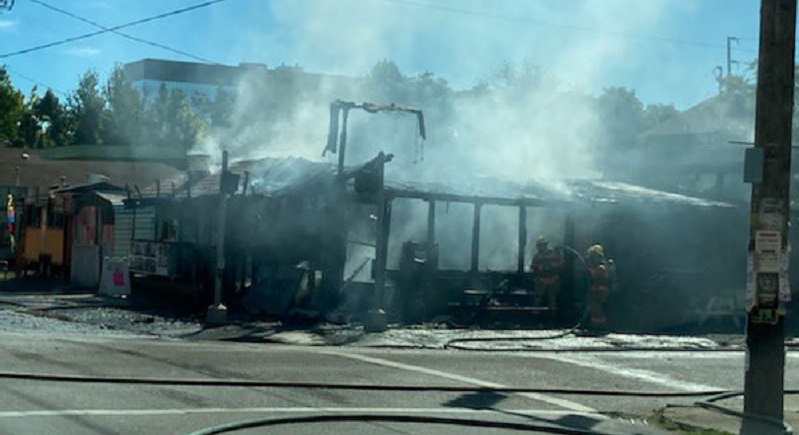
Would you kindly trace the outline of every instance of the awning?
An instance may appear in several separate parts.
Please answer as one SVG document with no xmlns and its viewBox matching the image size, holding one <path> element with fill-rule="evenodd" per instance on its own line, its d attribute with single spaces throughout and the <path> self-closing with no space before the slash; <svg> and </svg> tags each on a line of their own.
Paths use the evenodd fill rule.
<svg viewBox="0 0 799 435">
<path fill-rule="evenodd" d="M 126 193 L 112 192 L 104 192 L 96 191 L 95 194 L 101 198 L 111 203 L 112 206 L 123 206 L 123 201 L 127 199 L 128 197 Z"/>
</svg>

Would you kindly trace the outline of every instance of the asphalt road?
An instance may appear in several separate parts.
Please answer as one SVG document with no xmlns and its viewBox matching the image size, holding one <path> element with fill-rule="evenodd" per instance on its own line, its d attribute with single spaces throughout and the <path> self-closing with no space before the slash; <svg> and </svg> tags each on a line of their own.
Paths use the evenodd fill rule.
<svg viewBox="0 0 799 435">
<path fill-rule="evenodd" d="M 439 350 L 396 350 L 153 339 L 128 335 L 64 334 L 29 331 L 25 333 L 0 332 L 0 371 L 75 375 L 210 379 L 253 379 L 269 381 L 496 387 L 585 388 L 623 390 L 686 391 L 709 389 L 741 389 L 743 381 L 743 354 L 739 352 L 708 353 L 684 352 L 477 353 Z M 667 404 L 689 404 L 693 399 L 673 399 L 532 394 L 361 391 L 293 388 L 250 388 L 61 383 L 0 378 L 0 433 L 17 434 L 184 434 L 212 425 L 268 417 L 293 417 L 315 415 L 381 415 L 450 418 L 583 427 L 613 433 L 658 433 L 644 418 Z M 350 434 L 429 433 L 504 433 L 508 431 L 440 425 L 384 422 L 323 422 L 272 427 L 268 433 L 346 433 Z M 791 352 L 788 359 L 786 387 L 799 389 L 799 356 Z M 265 433 L 265 428 L 235 433 Z"/>
</svg>

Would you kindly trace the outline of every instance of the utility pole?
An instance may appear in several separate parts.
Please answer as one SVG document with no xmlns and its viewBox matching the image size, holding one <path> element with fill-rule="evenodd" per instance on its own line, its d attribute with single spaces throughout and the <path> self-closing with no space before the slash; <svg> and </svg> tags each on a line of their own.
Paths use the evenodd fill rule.
<svg viewBox="0 0 799 435">
<path fill-rule="evenodd" d="M 737 61 L 733 61 L 731 55 L 731 45 L 733 41 L 737 44 L 739 43 L 739 39 L 736 37 L 729 37 L 728 35 L 726 44 L 727 52 L 727 77 L 731 76 L 731 67 L 732 63 L 738 63 Z"/>
<path fill-rule="evenodd" d="M 787 254 L 788 232 L 794 78 L 794 61 L 797 0 L 762 0 L 756 104 L 755 147 L 752 153 L 758 156 L 757 163 L 762 169 L 752 184 L 749 256 L 750 265 L 747 293 L 746 360 L 744 409 L 745 413 L 782 421 L 784 402 L 784 374 L 785 366 L 784 329 L 785 313 L 780 304 L 790 296 L 786 291 L 787 269 L 783 259 Z M 743 433 L 753 433 L 752 429 L 746 432 L 746 426 L 754 424 L 752 419 L 745 419 Z"/>
<path fill-rule="evenodd" d="M 229 175 L 228 168 L 228 151 L 224 150 L 223 154 L 222 167 L 220 175 L 218 215 L 217 220 L 216 249 L 214 263 L 215 280 L 214 281 L 214 302 L 208 309 L 206 315 L 206 323 L 210 325 L 224 324 L 227 320 L 227 308 L 222 303 L 222 294 L 224 282 L 225 262 L 225 243 L 227 223 L 227 206 L 229 189 L 227 185 Z"/>
</svg>

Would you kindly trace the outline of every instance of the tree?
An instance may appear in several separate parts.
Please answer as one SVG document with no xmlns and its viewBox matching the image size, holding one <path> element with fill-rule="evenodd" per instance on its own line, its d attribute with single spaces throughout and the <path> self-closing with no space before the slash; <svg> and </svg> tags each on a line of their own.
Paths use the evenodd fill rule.
<svg viewBox="0 0 799 435">
<path fill-rule="evenodd" d="M 679 111 L 675 108 L 673 104 L 651 104 L 646 106 L 645 113 L 646 111 L 646 120 L 647 128 L 651 128 L 665 122 L 680 114 Z"/>
<path fill-rule="evenodd" d="M 75 121 L 75 135 L 74 140 L 76 144 L 87 145 L 98 145 L 102 144 L 102 132 L 106 110 L 106 101 L 99 89 L 99 77 L 96 71 L 90 69 L 81 78 L 77 89 L 69 99 L 69 110 Z"/>
<path fill-rule="evenodd" d="M 72 143 L 74 130 L 72 123 L 66 109 L 54 92 L 48 89 L 39 102 L 36 112 L 42 123 L 42 127 L 44 131 L 44 135 L 41 142 L 41 147 L 62 146 Z"/>
<path fill-rule="evenodd" d="M 647 129 L 647 119 L 643 104 L 637 97 L 634 91 L 623 87 L 610 87 L 604 89 L 597 99 L 598 114 L 606 136 L 609 140 L 608 146 L 622 152 L 636 144 L 638 136 Z"/>
<path fill-rule="evenodd" d="M 528 93 L 547 88 L 555 88 L 558 84 L 554 77 L 543 69 L 529 61 L 525 61 L 521 65 L 517 66 L 510 64 L 506 64 L 501 67 L 494 73 L 492 82 L 498 87 L 508 89 L 515 93 L 521 92 Z"/>
<path fill-rule="evenodd" d="M 24 98 L 23 94 L 14 88 L 7 72 L 4 68 L 0 66 L 0 143 L 8 142 L 18 146 L 20 145 L 18 133 L 18 124 L 24 111 Z"/>
<path fill-rule="evenodd" d="M 373 100 L 378 101 L 400 103 L 408 104 L 408 79 L 394 62 L 389 60 L 381 60 L 374 65 L 368 74 L 366 83 L 367 89 L 367 95 Z"/>
<path fill-rule="evenodd" d="M 639 144 L 639 136 L 649 128 L 648 117 L 643 104 L 637 97 L 634 91 L 623 87 L 610 87 L 605 89 L 596 99 L 596 112 L 598 116 L 600 132 L 597 137 L 595 161 L 598 166 L 605 174 L 629 170 L 626 156 Z"/>
<path fill-rule="evenodd" d="M 168 147 L 179 147 L 187 151 L 193 146 L 205 135 L 207 125 L 192 109 L 184 92 L 180 90 L 169 91 L 163 83 L 154 101 L 147 111 L 147 138 L 153 145 Z"/>
<path fill-rule="evenodd" d="M 134 145 L 141 141 L 142 137 L 144 110 L 144 102 L 141 95 L 125 77 L 121 65 L 116 64 L 103 89 L 103 96 L 107 102 L 106 121 L 102 127 L 102 135 L 103 143 L 111 145 Z"/>
<path fill-rule="evenodd" d="M 38 115 L 37 110 L 40 103 L 40 99 L 37 93 L 37 88 L 35 85 L 25 102 L 23 112 L 19 124 L 19 137 L 21 142 L 24 147 L 33 148 L 40 148 L 41 126 L 41 122 Z"/>
<path fill-rule="evenodd" d="M 219 86 L 215 97 L 210 106 L 210 122 L 212 126 L 227 127 L 231 126 L 231 115 L 235 104 L 235 100 L 234 96 L 223 88 Z"/>
</svg>

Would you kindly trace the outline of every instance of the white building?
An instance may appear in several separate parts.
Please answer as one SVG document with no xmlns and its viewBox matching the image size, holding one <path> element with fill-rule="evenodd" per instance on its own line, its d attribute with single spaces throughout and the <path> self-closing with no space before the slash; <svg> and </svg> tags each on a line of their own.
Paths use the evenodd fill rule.
<svg viewBox="0 0 799 435">
<path fill-rule="evenodd" d="M 156 97 L 161 86 L 165 85 L 168 90 L 182 90 L 189 98 L 201 96 L 211 99 L 215 98 L 217 91 L 221 88 L 233 93 L 243 73 L 255 69 L 267 70 L 267 66 L 259 64 L 242 64 L 238 67 L 232 66 L 154 59 L 144 59 L 123 65 L 123 70 L 126 77 L 147 99 Z"/>
</svg>

